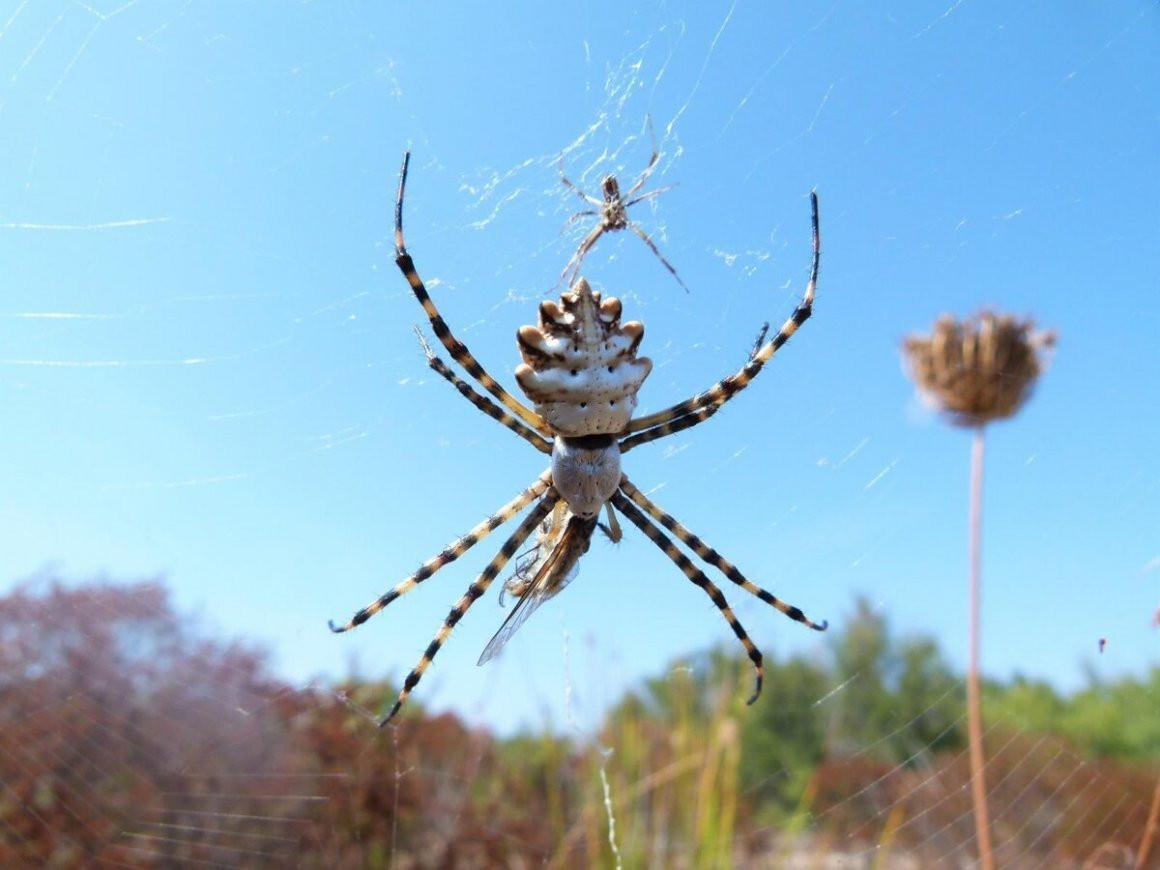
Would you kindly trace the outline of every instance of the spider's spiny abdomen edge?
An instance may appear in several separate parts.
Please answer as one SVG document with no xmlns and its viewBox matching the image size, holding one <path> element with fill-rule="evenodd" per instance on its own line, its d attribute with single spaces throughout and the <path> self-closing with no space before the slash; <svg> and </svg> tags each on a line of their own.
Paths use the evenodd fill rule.
<svg viewBox="0 0 1160 870">
<path fill-rule="evenodd" d="M 583 277 L 556 302 L 546 301 L 540 305 L 539 326 L 522 326 L 516 335 L 523 362 L 515 371 L 516 380 L 537 411 L 558 435 L 570 438 L 591 435 L 619 435 L 625 430 L 635 409 L 637 392 L 652 369 L 651 359 L 635 356 L 645 328 L 638 320 L 620 324 L 621 302 L 611 297 L 602 301 L 599 293 L 593 291 Z"/>
</svg>

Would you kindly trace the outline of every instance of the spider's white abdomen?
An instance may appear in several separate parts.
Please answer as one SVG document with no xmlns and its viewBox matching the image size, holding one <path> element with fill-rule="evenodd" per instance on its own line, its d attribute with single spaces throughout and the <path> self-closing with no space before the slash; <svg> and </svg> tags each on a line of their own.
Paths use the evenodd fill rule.
<svg viewBox="0 0 1160 870">
<path fill-rule="evenodd" d="M 596 437 L 576 438 L 557 437 L 554 442 L 551 463 L 552 483 L 576 516 L 586 519 L 596 516 L 617 489 L 621 480 L 620 447 L 616 439 Z"/>
<path fill-rule="evenodd" d="M 643 325 L 636 320 L 620 324 L 621 304 L 617 298 L 602 299 L 582 278 L 556 302 L 546 301 L 541 304 L 539 326 L 522 326 L 516 338 L 524 361 L 515 371 L 516 381 L 557 435 L 572 437 L 599 434 L 621 434 L 626 428 L 636 407 L 636 395 L 651 370 L 651 360 L 635 356 L 643 334 Z"/>
</svg>

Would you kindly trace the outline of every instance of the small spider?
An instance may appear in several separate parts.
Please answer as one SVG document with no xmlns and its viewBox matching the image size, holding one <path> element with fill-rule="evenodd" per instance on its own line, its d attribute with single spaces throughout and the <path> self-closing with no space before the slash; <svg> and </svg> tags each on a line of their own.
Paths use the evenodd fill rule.
<svg viewBox="0 0 1160 870">
<path fill-rule="evenodd" d="M 651 238 L 639 225 L 628 218 L 627 209 L 640 202 L 655 197 L 672 189 L 671 185 L 634 196 L 644 185 L 653 172 L 659 158 L 655 136 L 653 132 L 653 151 L 648 165 L 628 192 L 622 195 L 616 177 L 610 174 L 604 178 L 601 185 L 603 196 L 603 201 L 583 192 L 561 172 L 562 183 L 595 208 L 582 210 L 571 216 L 569 223 L 586 216 L 595 216 L 599 218 L 598 223 L 580 245 L 560 274 L 560 282 L 566 278 L 570 287 L 577 280 L 583 259 L 603 234 L 630 228 L 648 247 L 684 289 L 688 292 L 688 288 L 675 269 L 661 253 Z M 652 133 L 651 119 L 648 126 Z"/>
<path fill-rule="evenodd" d="M 620 322 L 621 301 L 602 297 L 582 277 L 556 301 L 541 302 L 538 326 L 521 326 L 516 336 L 523 363 L 515 369 L 515 380 L 536 408 L 531 410 L 501 386 L 453 334 L 432 301 L 405 247 L 402 223 L 404 195 L 410 152 L 403 159 L 395 211 L 396 261 L 445 350 L 492 398 L 476 391 L 435 354 L 419 334 L 429 366 L 479 409 L 552 458 L 549 467 L 518 495 L 341 626 L 330 622 L 331 631 L 344 632 L 356 627 L 456 559 L 534 502 L 531 510 L 452 609 L 415 667 L 410 671 L 395 702 L 380 724 L 385 725 L 399 711 L 456 625 L 533 533 L 533 547 L 517 560 L 515 571 L 502 588 L 519 600 L 480 657 L 480 665 L 495 656 L 536 608 L 570 583 L 597 527 L 615 542 L 622 536 L 614 508 L 638 528 L 710 597 L 744 647 L 755 670 L 755 688 L 747 703 L 753 704 L 762 690 L 763 658 L 715 584 L 659 527 L 666 529 L 698 557 L 741 588 L 795 620 L 819 632 L 827 627 L 748 580 L 736 567 L 646 496 L 621 471 L 621 455 L 636 447 L 692 427 L 708 419 L 750 382 L 811 314 L 820 260 L 817 194 L 811 194 L 813 252 L 810 275 L 804 298 L 775 336 L 755 349 L 741 369 L 691 398 L 655 413 L 633 419 L 638 391 L 652 369 L 651 360 L 636 355 L 645 328 L 639 321 Z M 603 509 L 609 524 L 597 522 Z"/>
</svg>

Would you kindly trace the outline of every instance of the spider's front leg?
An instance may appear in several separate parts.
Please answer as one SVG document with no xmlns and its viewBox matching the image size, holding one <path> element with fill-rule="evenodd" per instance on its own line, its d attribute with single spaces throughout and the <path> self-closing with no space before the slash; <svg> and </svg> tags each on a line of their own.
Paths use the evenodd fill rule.
<svg viewBox="0 0 1160 870">
<path fill-rule="evenodd" d="M 467 347 L 453 335 L 427 291 L 405 246 L 403 227 L 403 207 L 410 155 L 409 151 L 405 153 L 401 170 L 395 209 L 395 230 L 396 262 L 426 314 L 436 336 L 454 360 L 486 390 L 525 424 L 545 436 L 552 437 L 552 431 L 541 417 L 510 394 L 489 374 L 475 358 Z"/>
<path fill-rule="evenodd" d="M 760 373 L 764 366 L 812 314 L 820 261 L 820 238 L 817 193 L 811 192 L 812 252 L 810 277 L 803 299 L 774 337 L 752 352 L 747 362 L 738 372 L 723 379 L 704 392 L 659 412 L 632 420 L 623 434 L 640 433 L 622 441 L 622 448 L 627 449 L 696 425 L 711 416 L 724 404 L 747 386 Z"/>
<path fill-rule="evenodd" d="M 500 406 L 485 396 L 479 394 L 466 382 L 452 371 L 432 350 L 426 341 L 420 329 L 416 325 L 415 330 L 418 339 L 426 355 L 429 367 L 454 386 L 461 395 L 482 411 L 528 442 L 540 452 L 548 454 L 552 453 L 552 443 L 510 415 Z"/>
</svg>

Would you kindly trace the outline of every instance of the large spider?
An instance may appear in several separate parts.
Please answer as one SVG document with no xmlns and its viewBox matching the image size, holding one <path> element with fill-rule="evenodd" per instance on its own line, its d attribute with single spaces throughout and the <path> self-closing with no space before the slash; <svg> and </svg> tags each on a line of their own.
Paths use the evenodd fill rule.
<svg viewBox="0 0 1160 870">
<path fill-rule="evenodd" d="M 649 162 L 634 184 L 625 194 L 621 194 L 617 178 L 610 174 L 603 179 L 601 185 L 603 201 L 582 191 L 561 172 L 561 182 L 594 208 L 585 209 L 571 216 L 569 223 L 585 216 L 594 216 L 598 218 L 598 223 L 581 243 L 560 274 L 561 281 L 566 278 L 570 287 L 577 280 L 583 259 L 603 234 L 629 228 L 643 241 L 683 288 L 688 292 L 688 288 L 675 269 L 662 254 L 649 235 L 636 223 L 630 220 L 627 213 L 628 208 L 638 203 L 657 196 L 672 189 L 673 185 L 668 186 L 637 195 L 651 175 L 659 159 L 659 153 L 653 132 L 653 150 Z M 648 126 L 652 133 L 651 119 Z"/>
<path fill-rule="evenodd" d="M 531 510 L 451 610 L 414 669 L 407 675 L 397 700 L 380 724 L 385 725 L 400 709 L 456 625 L 530 536 L 536 535 L 531 550 L 521 558 L 504 588 L 519 601 L 480 656 L 480 665 L 495 655 L 540 603 L 556 594 L 572 579 L 598 525 L 615 541 L 622 535 L 614 509 L 636 526 L 712 599 L 744 647 L 755 669 L 755 686 L 749 705 L 760 696 L 763 677 L 762 655 L 732 611 L 720 590 L 657 525 L 669 531 L 699 558 L 751 594 L 795 620 L 819 631 L 827 628 L 747 579 L 736 567 L 636 488 L 620 470 L 620 456 L 633 448 L 700 424 L 745 387 L 811 315 L 820 259 L 817 195 L 811 194 L 813 251 L 810 278 L 802 301 L 773 338 L 754 349 L 744 367 L 699 394 L 659 412 L 632 419 L 637 393 L 652 367 L 650 359 L 636 356 L 644 325 L 636 321 L 620 323 L 621 301 L 603 298 L 582 277 L 556 301 L 541 302 L 538 325 L 519 328 L 517 342 L 524 362 L 514 370 L 517 382 L 536 408 L 530 409 L 501 386 L 453 334 L 432 301 L 405 247 L 402 222 L 404 194 L 410 155 L 403 158 L 395 212 L 396 261 L 427 315 L 434 333 L 452 358 L 494 398 L 482 395 L 449 368 L 421 338 L 429 365 L 475 406 L 552 458 L 549 467 L 518 495 L 341 626 L 330 623 L 332 631 L 343 632 L 358 626 L 461 555 L 534 502 Z M 607 512 L 608 525 L 597 522 L 602 509 Z"/>
</svg>

